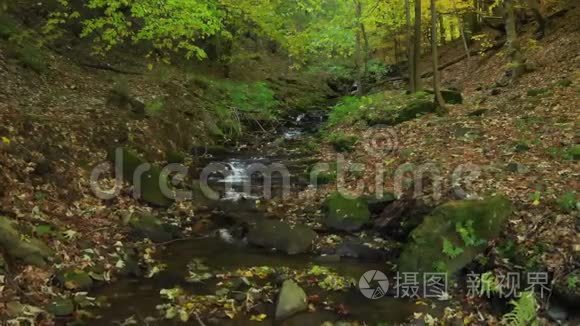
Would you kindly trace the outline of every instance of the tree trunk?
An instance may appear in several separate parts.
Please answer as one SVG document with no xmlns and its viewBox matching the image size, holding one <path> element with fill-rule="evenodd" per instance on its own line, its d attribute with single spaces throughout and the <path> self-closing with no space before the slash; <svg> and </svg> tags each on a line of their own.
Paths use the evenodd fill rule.
<svg viewBox="0 0 580 326">
<path fill-rule="evenodd" d="M 415 63 L 414 56 L 415 58 L 414 51 L 414 41 L 413 32 L 411 24 L 410 4 L 410 0 L 405 0 L 406 21 L 407 33 L 407 49 L 408 57 L 407 61 L 409 78 L 409 90 L 412 94 L 416 91 L 415 87 L 416 85 L 415 81 L 416 75 L 414 61 Z"/>
<path fill-rule="evenodd" d="M 436 0 L 430 0 L 431 8 L 431 42 L 432 54 L 433 76 L 433 85 L 434 93 L 438 108 L 438 113 L 443 114 L 447 113 L 447 109 L 445 103 L 441 94 L 440 85 L 440 73 L 438 69 L 438 62 L 437 39 L 437 21 Z"/>
<path fill-rule="evenodd" d="M 535 32 L 535 36 L 538 40 L 539 39 L 543 38 L 545 34 L 546 21 L 544 17 L 542 15 L 540 9 L 540 5 L 539 0 L 526 0 L 528 6 L 532 11 L 535 19 L 538 25 L 538 26 Z"/>
<path fill-rule="evenodd" d="M 440 37 L 440 41 L 442 45 L 445 45 L 446 41 L 446 35 L 445 37 L 446 32 L 444 24 L 444 20 L 443 15 L 440 14 L 438 18 L 440 29 L 439 33 Z"/>
<path fill-rule="evenodd" d="M 510 60 L 511 74 L 512 81 L 518 79 L 525 71 L 525 67 L 517 34 L 515 17 L 514 10 L 513 0 L 504 0 L 506 25 L 506 35 L 507 33 L 506 43 Z"/>
<path fill-rule="evenodd" d="M 356 49 L 355 49 L 357 76 L 356 81 L 357 87 L 356 92 L 361 95 L 364 91 L 363 83 L 363 79 L 365 72 L 363 69 L 366 69 L 366 63 L 364 63 L 364 57 L 362 48 L 362 44 L 363 32 L 361 28 L 362 22 L 361 23 L 362 15 L 362 6 L 359 0 L 354 0 L 355 7 L 355 11 L 357 22 L 358 22 L 356 26 L 357 30 L 356 35 Z"/>
<path fill-rule="evenodd" d="M 395 65 L 398 65 L 399 61 L 399 43 L 396 34 L 393 40 L 394 44 L 394 53 Z"/>
<path fill-rule="evenodd" d="M 422 38 L 421 27 L 421 0 L 415 0 L 415 11 L 414 34 L 414 38 L 413 43 L 414 53 L 412 65 L 414 66 L 413 72 L 414 76 L 413 78 L 414 82 L 414 91 L 416 92 L 421 90 L 421 81 L 419 75 L 419 60 L 421 52 L 421 42 Z"/>
</svg>

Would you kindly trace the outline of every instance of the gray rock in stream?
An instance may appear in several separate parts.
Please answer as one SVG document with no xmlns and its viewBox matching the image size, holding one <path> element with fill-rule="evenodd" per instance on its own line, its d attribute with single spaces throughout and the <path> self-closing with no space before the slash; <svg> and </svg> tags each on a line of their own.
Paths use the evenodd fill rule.
<svg viewBox="0 0 580 326">
<path fill-rule="evenodd" d="M 297 313 L 307 310 L 308 306 L 306 292 L 292 280 L 286 280 L 283 284 L 281 289 L 276 308 L 275 317 L 276 320 L 281 320 L 289 317 Z"/>
<path fill-rule="evenodd" d="M 309 250 L 313 242 L 317 236 L 317 233 L 307 226 L 298 224 L 293 226 L 283 222 L 271 220 L 263 220 L 257 222 L 250 230 L 247 237 L 248 243 L 254 245 L 263 247 L 272 248 L 285 252 L 289 255 L 303 253 Z"/>
</svg>

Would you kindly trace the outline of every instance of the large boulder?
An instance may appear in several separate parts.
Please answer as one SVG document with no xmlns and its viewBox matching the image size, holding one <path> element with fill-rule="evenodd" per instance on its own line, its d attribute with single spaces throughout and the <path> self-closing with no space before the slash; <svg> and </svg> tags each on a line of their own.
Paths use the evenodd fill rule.
<svg viewBox="0 0 580 326">
<path fill-rule="evenodd" d="M 352 232 L 360 230 L 362 226 L 368 223 L 370 218 L 370 213 L 367 202 L 362 198 L 351 198 L 343 196 L 338 192 L 334 192 L 326 199 L 324 207 L 325 211 L 325 215 L 324 222 L 327 227 L 338 230 Z"/>
<path fill-rule="evenodd" d="M 0 216 L 0 246 L 7 255 L 23 262 L 23 263 L 42 267 L 46 265 L 48 259 L 52 256 L 52 251 L 41 240 L 33 238 L 26 237 L 15 228 L 15 222 L 5 217 Z"/>
<path fill-rule="evenodd" d="M 390 105 L 394 105 L 386 110 L 369 110 L 365 118 L 367 124 L 371 126 L 380 124 L 387 125 L 396 125 L 416 118 L 422 115 L 436 112 L 436 107 L 432 95 L 425 92 L 417 92 L 419 93 L 397 97 L 400 99 Z"/>
<path fill-rule="evenodd" d="M 460 92 L 456 90 L 450 90 L 452 89 L 448 90 L 442 90 L 441 93 L 442 97 L 446 103 L 453 104 L 462 104 L 463 102 L 463 98 L 461 92 Z"/>
<path fill-rule="evenodd" d="M 364 197 L 367 203 L 370 212 L 374 214 L 378 214 L 382 212 L 386 207 L 397 199 L 393 193 L 387 192 L 379 197 L 371 195 Z"/>
<path fill-rule="evenodd" d="M 403 272 L 442 272 L 453 273 L 464 267 L 486 248 L 488 241 L 498 236 L 507 218 L 512 212 L 512 205 L 510 201 L 501 195 L 480 200 L 465 200 L 449 202 L 438 207 L 415 229 L 411 232 L 409 242 L 405 244 L 398 263 L 399 270 Z"/>
<path fill-rule="evenodd" d="M 250 230 L 247 237 L 249 243 L 258 246 L 277 249 L 291 255 L 305 252 L 309 250 L 313 242 L 317 236 L 317 233 L 308 227 L 300 224 L 292 226 L 283 222 L 271 220 L 263 220 L 257 222 Z"/>
<path fill-rule="evenodd" d="M 276 305 L 275 318 L 277 320 L 281 320 L 289 317 L 297 313 L 307 310 L 308 306 L 306 293 L 303 289 L 292 280 L 286 280 L 283 284 L 279 296 L 277 306 Z"/>
<path fill-rule="evenodd" d="M 139 181 L 141 185 L 139 193 L 141 199 L 147 203 L 154 206 L 167 207 L 172 204 L 173 200 L 164 195 L 161 189 L 162 184 L 168 185 L 168 180 L 167 176 L 162 176 L 160 167 L 156 166 L 150 166 L 150 168 L 142 173 L 137 180 Z M 146 161 L 133 151 L 125 148 L 121 149 L 122 157 L 113 157 L 114 161 L 120 160 L 123 176 L 126 181 L 133 183 L 135 182 L 135 173 L 137 169 L 147 163 Z"/>
</svg>

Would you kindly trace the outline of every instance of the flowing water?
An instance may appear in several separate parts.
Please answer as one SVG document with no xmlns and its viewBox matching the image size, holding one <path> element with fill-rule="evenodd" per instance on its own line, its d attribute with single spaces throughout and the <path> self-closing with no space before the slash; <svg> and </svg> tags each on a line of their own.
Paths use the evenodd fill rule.
<svg viewBox="0 0 580 326">
<path fill-rule="evenodd" d="M 185 281 L 188 271 L 187 265 L 193 258 L 201 258 L 213 273 L 221 273 L 256 266 L 287 267 L 294 270 L 303 270 L 314 264 L 326 266 L 343 276 L 351 277 L 358 281 L 364 272 L 375 269 L 386 271 L 387 265 L 383 263 L 365 263 L 354 260 L 340 260 L 340 262 L 321 262 L 316 255 L 290 255 L 261 248 L 229 243 L 218 237 L 208 237 L 203 239 L 180 241 L 166 246 L 160 255 L 160 259 L 167 265 L 167 269 L 153 278 L 147 279 L 124 279 L 99 289 L 93 295 L 106 297 L 111 306 L 98 312 L 102 318 L 91 322 L 95 325 L 111 325 L 132 316 L 142 325 L 148 316 L 160 317 L 155 307 L 163 302 L 160 293 L 160 289 L 181 287 L 190 293 L 204 295 L 216 293 L 216 281 L 192 284 Z M 272 163 L 283 162 L 291 173 L 290 190 L 295 190 L 305 186 L 305 180 L 300 176 L 304 169 L 303 165 L 292 166 L 291 159 L 296 160 L 291 154 L 270 156 L 263 153 L 244 152 L 213 158 L 208 161 L 224 164 L 230 172 L 225 175 L 214 174 L 210 178 L 210 185 L 219 190 L 220 196 L 219 207 L 255 219 L 264 218 L 252 204 L 254 198 L 260 198 L 263 191 L 262 182 L 248 172 L 248 167 L 258 163 L 267 165 Z M 344 305 L 350 311 L 347 320 L 360 320 L 372 325 L 381 322 L 390 324 L 403 322 L 415 312 L 424 310 L 425 306 L 416 304 L 407 300 L 386 297 L 376 300 L 366 299 L 356 287 L 345 292 L 325 291 L 307 288 L 308 295 L 318 294 L 322 300 Z M 244 314 L 232 320 L 226 318 L 218 320 L 220 325 L 255 325 L 281 324 L 286 325 L 317 326 L 326 321 L 338 321 L 342 316 L 332 311 L 319 309 L 315 312 L 305 312 L 278 323 L 269 318 L 262 322 L 252 321 Z M 305 130 L 298 127 L 292 127 L 281 132 L 281 137 L 286 141 L 295 141 L 304 136 Z M 279 195 L 285 185 L 281 177 L 272 177 L 273 195 Z M 267 316 L 272 316 L 275 308 L 274 302 L 265 306 Z M 161 320 L 151 324 L 158 325 L 174 324 L 178 322 Z M 202 324 L 194 318 L 189 324 Z M 244 188 L 252 180 L 252 188 Z M 302 115 L 298 120 L 306 119 Z"/>
</svg>

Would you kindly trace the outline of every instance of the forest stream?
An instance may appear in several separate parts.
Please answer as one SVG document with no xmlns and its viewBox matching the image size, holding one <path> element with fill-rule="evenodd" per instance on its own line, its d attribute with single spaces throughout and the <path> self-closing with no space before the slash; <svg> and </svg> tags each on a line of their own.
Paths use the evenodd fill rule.
<svg viewBox="0 0 580 326">
<path fill-rule="evenodd" d="M 242 239 L 224 239 L 224 235 L 216 230 L 210 236 L 175 242 L 167 245 L 159 254 L 161 262 L 167 264 L 167 269 L 152 278 L 134 279 L 128 278 L 115 282 L 97 290 L 94 295 L 107 297 L 108 307 L 98 312 L 103 317 L 91 322 L 95 325 L 121 323 L 131 317 L 142 323 L 147 321 L 147 316 L 157 316 L 156 306 L 162 303 L 160 290 L 179 287 L 195 295 L 210 295 L 219 290 L 219 282 L 212 278 L 201 282 L 187 282 L 188 264 L 194 260 L 202 262 L 212 274 L 220 274 L 255 267 L 265 266 L 275 268 L 285 267 L 294 270 L 307 270 L 312 266 L 328 267 L 339 275 L 357 281 L 368 270 L 386 270 L 385 262 L 360 260 L 345 258 L 335 260 L 312 254 L 287 255 L 283 252 L 251 246 Z M 214 203 L 214 218 L 222 221 L 224 215 L 234 216 L 234 220 L 250 223 L 265 219 L 263 212 L 256 208 L 256 200 L 261 199 L 263 182 L 250 175 L 247 168 L 256 163 L 270 164 L 277 163 L 284 164 L 290 172 L 290 192 L 305 188 L 308 181 L 296 176 L 303 168 L 300 164 L 305 158 L 281 153 L 289 153 L 316 130 L 322 120 L 321 116 L 307 117 L 300 115 L 294 123 L 298 126 L 284 127 L 277 136 L 287 145 L 282 149 L 278 148 L 271 155 L 270 150 L 257 150 L 251 147 L 242 151 L 218 155 L 206 159 L 205 164 L 218 163 L 227 166 L 230 172 L 225 175 L 210 175 L 209 185 L 220 193 L 220 199 Z M 320 297 L 322 301 L 332 302 L 339 307 L 348 307 L 348 320 L 358 320 L 370 323 L 401 323 L 411 317 L 414 312 L 425 311 L 427 306 L 418 305 L 411 300 L 397 299 L 387 296 L 377 300 L 371 300 L 364 297 L 357 287 L 353 286 L 346 291 L 326 291 L 314 287 L 307 292 Z M 341 319 L 341 312 L 329 310 L 318 310 L 314 312 L 303 312 L 282 321 L 282 325 L 320 325 L 327 320 L 333 322 Z M 264 323 L 250 320 L 249 314 L 241 314 L 232 319 L 209 319 L 215 323 L 222 325 L 251 325 Z M 276 323 L 274 317 L 275 301 L 259 308 L 268 316 L 267 322 Z M 272 193 L 274 197 L 282 195 L 283 180 L 272 176 Z M 284 276 L 275 274 L 270 278 L 264 279 L 262 285 L 281 282 Z M 244 185 L 248 179 L 252 179 L 250 193 L 244 192 Z M 245 293 L 240 292 L 239 300 L 246 300 Z M 199 324 L 204 324 L 205 316 L 200 316 Z M 224 184 L 229 184 L 230 190 L 225 190 Z M 232 230 L 236 225 L 228 225 Z M 226 237 L 231 236 L 228 229 Z M 271 145 L 265 148 L 277 148 Z M 280 141 L 271 143 L 277 145 Z"/>
</svg>

